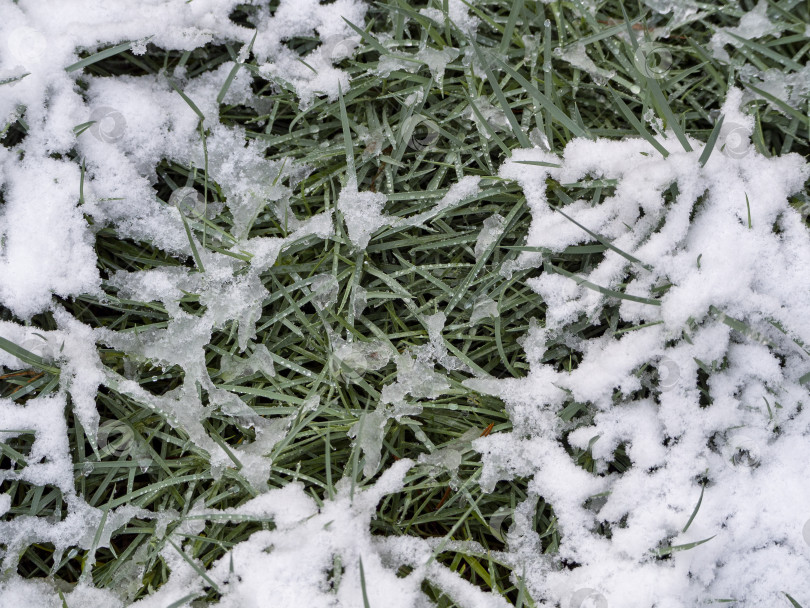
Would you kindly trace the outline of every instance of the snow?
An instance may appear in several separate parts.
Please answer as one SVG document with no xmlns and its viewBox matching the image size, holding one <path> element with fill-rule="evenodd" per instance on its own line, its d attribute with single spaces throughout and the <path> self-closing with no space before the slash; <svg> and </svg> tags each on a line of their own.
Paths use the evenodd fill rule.
<svg viewBox="0 0 810 608">
<path fill-rule="evenodd" d="M 338 210 L 343 214 L 351 241 L 356 247 L 363 249 L 368 245 L 371 235 L 382 227 L 392 223 L 394 218 L 383 213 L 382 210 L 387 200 L 384 194 L 367 191 L 359 192 L 356 179 L 350 179 L 341 191 L 337 203 Z"/>
<path fill-rule="evenodd" d="M 359 570 L 362 563 L 369 605 L 386 605 L 404 608 L 426 603 L 426 598 L 420 589 L 429 556 L 427 542 L 423 540 L 408 548 L 410 553 L 417 551 L 422 554 L 413 572 L 401 578 L 390 565 L 386 554 L 403 544 L 393 537 L 381 548 L 369 531 L 369 523 L 378 502 L 383 496 L 399 489 L 404 475 L 413 463 L 403 459 L 390 467 L 374 485 L 350 497 L 348 483 L 339 487 L 337 496 L 316 510 L 314 503 L 299 486 L 295 495 L 285 489 L 286 495 L 276 497 L 277 502 L 290 499 L 309 502 L 308 508 L 299 508 L 297 521 L 279 522 L 274 531 L 256 533 L 250 540 L 237 546 L 232 553 L 233 571 L 239 573 L 238 577 L 230 573 L 231 555 L 223 557 L 211 569 L 211 578 L 227 590 L 221 602 L 223 606 L 265 606 L 270 600 L 276 607 L 300 606 L 302 601 L 309 606 L 333 606 L 335 601 L 344 606 L 364 605 Z M 449 574 L 447 587 L 450 597 L 476 597 L 481 605 L 499 606 L 503 604 L 490 594 L 482 594 L 446 569 L 438 569 Z M 336 596 L 329 589 L 328 574 L 331 570 L 333 579 L 340 577 L 340 585 Z M 487 595 L 491 603 L 483 604 Z M 295 580 L 298 584 L 290 585 L 289 580 Z"/>
<path fill-rule="evenodd" d="M 5 185 L 2 221 L 0 228 L 0 300 L 19 318 L 28 319 L 48 306 L 53 294 L 66 297 L 99 292 L 100 279 L 94 263 L 95 258 L 92 235 L 76 204 L 80 176 L 78 167 L 72 163 L 50 159 L 24 162 L 11 173 Z M 3 148 L 0 160 L 4 164 L 13 162 L 7 149 Z"/>
<path fill-rule="evenodd" d="M 760 0 L 753 10 L 744 13 L 736 27 L 718 28 L 710 41 L 710 47 L 715 58 L 728 61 L 730 57 L 723 46 L 728 45 L 735 47 L 741 47 L 743 43 L 739 38 L 751 40 L 770 34 L 779 34 L 779 28 L 768 19 L 767 13 L 768 5 L 767 0 Z"/>
<path fill-rule="evenodd" d="M 672 131 L 659 133 L 667 159 L 643 140 L 575 139 L 558 156 L 540 134 L 535 148 L 514 151 L 497 174 L 521 187 L 532 217 L 525 245 L 556 253 L 594 240 L 583 226 L 612 244 L 598 264 L 578 279 L 541 268 L 549 257 L 540 251 L 524 252 L 499 272 L 534 271 L 526 282 L 548 308 L 542 323 L 533 319 L 522 344 L 530 370 L 522 380 L 477 376 L 447 348 L 444 313 L 425 314 L 423 343 L 398 352 L 385 340 L 348 339 L 329 331 L 331 381 L 352 385 L 394 360 L 397 374 L 384 385 L 376 408 L 362 412 L 350 432 L 361 455 L 365 487 L 340 479 L 331 498 L 321 503 L 296 483 L 270 488 L 271 450 L 285 438 L 300 412 L 273 418 L 258 415 L 234 392 L 217 387 L 209 374 L 205 352 L 215 330 L 231 325 L 239 348 L 221 357 L 218 379 L 230 384 L 255 375 L 274 380 L 278 359 L 257 337 L 256 325 L 269 294 L 260 277 L 284 251 L 299 241 L 347 237 L 358 254 L 385 228 L 421 228 L 447 210 L 481 196 L 480 176 L 461 176 L 425 210 L 405 218 L 386 213 L 387 195 L 358 188 L 355 176 L 346 176 L 333 209 L 313 217 L 297 218 L 289 205 L 293 190 L 312 169 L 288 159 L 268 160 L 261 140 L 246 141 L 244 129 L 220 124 L 218 96 L 229 72 L 247 59 L 249 43 L 261 74 L 295 91 L 303 108 L 351 89 L 349 74 L 338 66 L 353 57 L 359 38 L 344 20 L 362 26 L 368 6 L 358 0 L 282 0 L 274 14 L 260 10 L 253 30 L 228 20 L 237 0 L 105 2 L 103 8 L 86 0 L 0 2 L 0 79 L 21 78 L 1 86 L 0 113 L 5 124 L 24 115 L 30 132 L 13 150 L 0 146 L 0 303 L 10 313 L 0 323 L 0 335 L 60 370 L 56 393 L 20 404 L 0 398 L 0 441 L 33 433 L 34 442 L 22 465 L 0 471 L 0 479 L 60 489 L 67 509 L 59 521 L 14 513 L 10 494 L 0 494 L 1 606 L 63 606 L 50 580 L 24 580 L 14 573 L 22 550 L 35 543 L 53 543 L 57 562 L 73 547 L 96 552 L 133 519 L 152 520 L 170 576 L 167 584 L 133 604 L 146 553 L 136 553 L 112 591 L 94 588 L 88 576 L 64 595 L 67 606 L 168 606 L 215 583 L 223 606 L 359 606 L 361 560 L 370 606 L 430 606 L 420 587 L 427 579 L 463 608 L 504 606 L 504 599 L 484 592 L 433 559 L 440 541 L 370 534 L 378 501 L 402 488 L 412 466 L 453 476 L 470 448 L 482 456 L 481 488 L 490 493 L 501 479 L 528 479 L 528 496 L 511 511 L 501 559 L 519 573 L 538 605 L 691 607 L 712 598 L 736 598 L 750 605 L 780 605 L 785 590 L 807 603 L 809 468 L 807 457 L 809 353 L 810 242 L 802 214 L 789 204 L 810 176 L 807 162 L 796 154 L 766 158 L 751 143 L 755 120 L 741 109 L 758 93 L 731 88 L 722 110 L 724 125 L 708 163 L 699 166 L 704 143 L 690 138 L 693 152 L 684 152 Z M 65 415 L 69 407 L 96 453 L 130 456 L 142 467 L 154 464 L 127 423 L 101 423 L 95 396 L 109 388 L 160 414 L 210 460 L 212 477 L 240 476 L 257 496 L 238 507 L 219 510 L 199 501 L 185 514 L 121 505 L 105 511 L 90 506 L 78 492 Z M 185 224 L 213 220 L 227 208 L 235 221 L 232 234 L 208 232 L 220 252 L 194 241 L 199 265 L 113 273 L 104 285 L 120 297 L 156 303 L 170 314 L 165 326 L 138 332 L 91 328 L 73 317 L 55 298 L 104 297 L 94 246 L 99 229 L 149 244 L 183 261 L 193 256 Z M 466 387 L 502 398 L 514 430 L 483 436 L 474 428 L 453 445 L 382 466 L 385 425 L 422 412 L 422 403 L 450 393 L 449 370 L 467 374 Z M 210 42 L 238 44 L 239 58 L 195 78 L 184 73 L 101 78 L 64 71 L 80 54 L 131 41 L 133 54 L 142 54 L 147 40 L 165 49 L 192 50 Z M 184 534 L 199 534 L 206 521 L 270 520 L 274 524 L 232 547 L 200 577 L 201 563 L 190 566 Z M 710 50 L 721 61 L 740 40 L 779 33 L 763 0 L 734 27 L 716 30 Z M 223 198 L 180 183 L 165 202 L 155 196 L 156 168 L 163 160 L 206 170 Z M 742 70 L 741 79 L 800 109 L 808 90 L 808 71 L 789 74 Z M 391 55 L 380 61 L 379 74 L 426 64 L 438 86 L 461 49 L 422 47 L 407 60 Z M 579 199 L 558 209 L 547 178 L 566 184 L 589 179 L 615 180 L 615 191 L 596 205 Z M 256 439 L 224 450 L 201 424 L 213 412 L 254 428 Z M 323 271 L 294 285 L 325 316 L 338 304 L 339 283 Z M 562 539 L 556 557 L 544 556 L 532 520 L 540 497 L 553 506 Z M 137 367 L 142 362 L 184 370 L 181 385 L 156 396 L 139 384 Z M 571 325 L 593 319 L 613 305 L 628 332 L 574 340 Z M 484 137 L 508 127 L 502 112 L 486 98 L 473 101 L 484 119 L 462 107 Z M 505 229 L 505 218 L 496 212 L 483 222 L 472 252 L 480 261 Z M 499 302 L 481 293 L 470 304 L 470 325 L 483 332 L 499 314 Z M 547 348 L 564 343 L 582 355 L 576 368 L 561 371 L 541 362 Z M 463 0 L 448 0 L 446 16 L 472 35 L 480 23 Z M 242 68 L 224 97 L 229 104 L 252 103 L 251 74 Z M 287 229 L 285 238 L 249 236 L 260 213 L 273 213 Z M 560 52 L 560 58 L 600 78 L 609 79 L 577 44 Z M 646 5 L 684 20 L 697 18 L 697 4 L 647 0 Z M 126 352 L 128 367 L 123 377 L 104 366 L 99 347 Z M 563 421 L 558 412 L 573 400 L 588 405 L 588 418 L 577 424 Z M 295 36 L 322 41 L 302 59 L 284 43 Z M 594 456 L 593 474 L 573 462 L 562 441 Z M 360 318 L 369 294 L 355 284 L 348 306 Z M 47 332 L 28 325 L 35 314 L 50 311 L 57 325 Z M 196 294 L 205 312 L 195 317 L 180 307 L 184 293 Z M 27 370 L 30 365 L 0 349 L 3 370 Z M 621 446 L 633 465 L 621 474 L 608 466 Z M 654 550 L 708 540 L 658 561 Z M 366 132 L 371 155 L 381 153 L 385 134 Z M 318 412 L 319 400 L 300 398 L 301 412 Z M 602 294 L 588 284 L 637 297 L 635 301 Z M 446 15 L 434 7 L 420 13 L 441 24 Z M 707 387 L 699 385 L 699 369 L 712 368 Z M 175 85 L 195 103 L 202 119 L 176 91 Z M 85 171 L 67 156 L 74 150 L 84 161 Z M 80 135 L 73 127 L 93 121 Z"/>
<path fill-rule="evenodd" d="M 665 160 L 643 141 L 574 140 L 564 150 L 561 169 L 516 163 L 522 160 L 550 162 L 553 157 L 538 149 L 516 152 L 499 173 L 520 183 L 533 214 L 526 245 L 557 251 L 592 240 L 584 230 L 553 209 L 545 185 L 546 175 L 566 184 L 589 178 L 616 179 L 615 193 L 594 206 L 582 200 L 564 206 L 566 215 L 641 262 L 636 264 L 612 251 L 583 278 L 595 285 L 620 290 L 648 299 L 658 305 L 621 300 L 620 319 L 631 324 L 657 323 L 618 337 L 607 335 L 578 344 L 583 359 L 573 371 L 557 372 L 535 359 L 526 380 L 469 379 L 468 386 L 502 397 L 508 404 L 515 431 L 479 439 L 474 444 L 485 459 L 481 485 L 489 490 L 497 480 L 531 475 L 532 493 L 553 504 L 562 534 L 560 557 L 579 564 L 572 574 L 542 570 L 526 578 L 537 595 L 565 603 L 583 587 L 624 606 L 677 605 L 695 605 L 707 597 L 737 597 L 758 605 L 775 604 L 786 586 L 804 598 L 810 590 L 804 578 L 792 575 L 807 566 L 806 546 L 801 542 L 802 519 L 782 508 L 808 499 L 805 463 L 788 461 L 808 427 L 804 408 L 809 394 L 799 378 L 810 369 L 810 356 L 793 342 L 810 340 L 805 304 L 810 282 L 802 269 L 810 257 L 810 243 L 802 218 L 788 203 L 810 175 L 807 164 L 797 154 L 765 159 L 751 146 L 752 119 L 740 111 L 742 90 L 732 89 L 722 110 L 725 120 L 716 149 L 703 169 L 697 163 L 703 144 L 692 140 L 693 152 L 679 151 L 670 132 L 664 143 L 672 153 Z M 541 344 L 582 318 L 591 318 L 611 299 L 564 275 L 545 273 L 526 282 L 548 305 L 544 330 L 534 330 Z M 633 468 L 620 475 L 591 476 L 573 464 L 556 441 L 566 427 L 555 415 L 569 394 L 574 401 L 590 404 L 596 411 L 592 422 L 567 435 L 568 441 L 582 450 L 591 446 L 597 469 L 604 474 L 616 448 L 625 444 Z M 713 404 L 701 407 L 697 382 L 698 361 L 725 363 L 708 381 Z M 632 399 L 644 377 L 638 373 L 646 364 L 660 377 L 655 399 Z M 681 545 L 711 538 L 701 547 L 674 553 L 668 562 L 651 562 L 650 551 L 660 545 Z M 538 267 L 543 254 L 524 252 L 511 269 Z M 700 510 L 687 532 L 682 531 L 701 493 L 700 477 L 709 478 Z M 583 505 L 587 497 L 610 492 L 597 515 Z M 769 576 L 767 565 L 773 558 L 786 567 L 782 576 Z M 599 522 L 613 526 L 610 539 L 594 530 Z M 678 195 L 669 203 L 662 195 L 675 183 Z M 530 552 L 519 565 L 530 571 L 534 557 Z M 672 286 L 660 297 L 652 289 L 667 282 Z M 691 223 L 688 216 L 701 196 L 703 203 Z M 770 416 L 766 403 L 782 406 Z M 528 542 L 508 536 L 510 546 Z M 773 331 L 777 322 L 786 332 Z"/>
</svg>

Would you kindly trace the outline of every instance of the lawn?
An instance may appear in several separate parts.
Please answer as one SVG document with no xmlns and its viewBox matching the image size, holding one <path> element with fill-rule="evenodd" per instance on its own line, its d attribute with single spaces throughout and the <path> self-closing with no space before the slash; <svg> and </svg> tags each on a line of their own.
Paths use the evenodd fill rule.
<svg viewBox="0 0 810 608">
<path fill-rule="evenodd" d="M 579 0 L 256 1 L 0 2 L 0 607 L 201 606 L 684 608 L 701 605 L 810 607 L 810 233 L 810 1 Z"/>
</svg>

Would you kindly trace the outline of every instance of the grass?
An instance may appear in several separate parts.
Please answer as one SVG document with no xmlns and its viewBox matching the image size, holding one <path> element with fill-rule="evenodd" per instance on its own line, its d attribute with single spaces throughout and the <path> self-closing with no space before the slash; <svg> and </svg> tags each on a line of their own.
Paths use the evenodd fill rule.
<svg viewBox="0 0 810 608">
<path fill-rule="evenodd" d="M 271 351 L 278 375 L 269 379 L 259 373 L 225 382 L 220 371 L 222 357 L 238 353 L 235 322 L 214 333 L 205 353 L 209 374 L 216 384 L 238 394 L 257 414 L 272 419 L 298 412 L 291 431 L 272 451 L 271 488 L 299 480 L 318 501 L 332 497 L 336 480 L 350 476 L 359 487 L 375 481 L 362 478 L 363 455 L 348 434 L 363 413 L 376 409 L 382 387 L 397 378 L 394 362 L 350 385 L 330 369 L 329 327 L 363 340 L 380 339 L 399 351 L 428 341 L 423 315 L 444 312 L 446 348 L 470 367 L 500 378 L 525 376 L 529 368 L 519 341 L 533 321 L 544 322 L 545 303 L 522 280 L 545 270 L 523 270 L 506 279 L 497 271 L 521 252 L 531 215 L 519 186 L 495 176 L 510 151 L 543 139 L 558 154 L 573 137 L 641 137 L 653 141 L 663 155 L 688 147 L 687 136 L 714 143 L 718 112 L 730 84 L 739 84 L 745 66 L 790 72 L 807 63 L 809 4 L 770 0 L 769 14 L 783 26 L 782 36 L 740 42 L 728 62 L 717 61 L 706 49 L 715 28 L 735 25 L 753 1 L 704 3 L 699 18 L 673 30 L 671 37 L 652 43 L 644 26 L 665 26 L 668 20 L 632 3 L 600 2 L 592 13 L 579 3 L 493 0 L 470 5 L 482 22 L 475 42 L 448 21 L 436 23 L 416 12 L 424 4 L 392 0 L 371 5 L 366 24 L 354 24 L 363 37 L 355 55 L 340 64 L 351 76 L 351 88 L 335 101 L 319 98 L 305 111 L 287 84 L 263 80 L 254 69 L 254 107 L 220 105 L 220 122 L 245 127 L 248 138 L 264 141 L 271 161 L 288 157 L 314 168 L 296 187 L 290 205 L 300 218 L 333 208 L 347 174 L 356 173 L 359 188 L 388 194 L 387 213 L 403 217 L 427 210 L 463 175 L 481 176 L 482 193 L 442 212 L 424 228 L 390 227 L 376 232 L 365 251 L 354 251 L 341 224 L 329 240 L 305 239 L 286 249 L 262 278 L 271 296 L 265 301 L 256 339 Z M 106 387 L 96 399 L 102 420 L 126 424 L 152 463 L 145 470 L 127 453 L 98 460 L 69 409 L 68 417 L 77 491 L 91 505 L 101 508 L 130 504 L 154 511 L 173 509 L 183 516 L 199 498 L 215 509 L 239 505 L 256 493 L 235 468 L 214 481 L 207 456 L 158 414 Z M 478 541 L 484 553 L 445 544 L 435 558 L 477 585 L 507 598 L 513 605 L 535 605 L 519 578 L 499 556 L 503 531 L 490 524 L 526 498 L 527 479 L 499 483 L 492 493 L 483 493 L 476 483 L 482 466 L 469 444 L 458 471 L 433 474 L 423 466 L 410 471 L 403 490 L 382 500 L 372 525 L 374 533 Z M 472 392 L 461 384 L 467 373 L 441 370 L 451 387 L 440 399 L 422 402 L 423 412 L 386 425 L 381 471 L 396 459 L 416 457 L 455 443 L 462 435 L 496 433 L 511 429 L 508 413 L 500 400 Z M 26 578 L 54 576 L 70 584 L 87 571 L 99 587 L 116 587 L 124 578 L 124 565 L 136 555 L 146 568 L 130 599 L 142 597 L 168 580 L 153 522 L 135 520 L 114 534 L 111 548 L 96 550 L 94 563 L 85 551 L 73 550 L 55 564 L 52 545 L 29 545 L 16 568 Z M 150 44 L 147 54 L 135 57 L 124 44 L 86 58 L 68 68 L 99 76 L 156 74 L 183 65 L 192 78 L 233 59 L 238 48 L 214 44 L 191 52 L 168 52 Z M 59 303 L 84 324 L 129 332 L 165 327 L 170 315 L 160 304 L 124 299 L 106 282 L 104 299 L 86 296 Z M 754 144 L 763 155 L 810 152 L 808 107 L 794 108 L 764 93 L 748 105 L 756 120 Z M 196 264 L 170 256 L 149 244 L 120 238 L 113 229 L 102 228 L 95 237 L 100 273 Z M 208 566 L 268 521 L 211 523 L 184 546 L 185 554 Z M 461 48 L 461 56 L 448 65 L 440 88 L 424 65 L 414 71 L 396 70 L 383 79 L 373 73 L 382 54 L 405 56 L 422 46 Z M 0 491 L 11 495 L 13 507 L 7 516 L 61 517 L 66 508 L 58 489 L 5 480 Z M 110 370 L 135 377 L 150 392 L 160 395 L 182 384 L 182 368 L 163 369 L 102 347 L 101 360 Z M 155 195 L 167 201 L 175 184 L 190 184 L 214 202 L 224 201 L 218 185 L 207 179 L 204 169 L 162 162 Z M 39 365 L 40 373 L 3 376 L 0 395 L 20 402 L 55 390 L 57 369 Z M 595 234 L 591 244 L 547 256 L 548 269 L 573 277 L 588 271 L 610 245 Z M 617 318 L 621 292 L 610 292 L 613 303 L 595 323 L 584 320 L 572 329 L 580 339 L 632 331 Z M 208 434 L 224 447 L 252 439 L 253 431 L 226 414 L 214 413 L 204 422 Z M 554 53 L 583 43 L 596 66 L 614 74 L 610 82 L 589 76 Z M 553 506 L 540 499 L 534 520 L 546 553 L 554 553 L 559 541 Z M 507 218 L 505 232 L 477 261 L 473 251 L 482 222 L 495 212 Z M 611 193 L 611 183 L 551 184 L 562 204 L 567 197 L 599 200 Z M 325 272 L 337 278 L 338 302 L 325 310 L 312 305 L 311 278 Z M 31 434 L 1 444 L 0 468 L 20 466 L 32 441 Z M 550 345 L 543 361 L 560 369 L 576 368 L 581 354 L 561 341 Z M 287 236 L 287 227 L 268 212 L 258 215 L 249 236 Z M 473 302 L 485 294 L 497 302 L 500 317 L 469 324 Z M 573 429 L 592 418 L 589 405 L 571 402 L 559 414 Z M 648 45 L 671 62 L 663 73 L 652 73 L 636 60 Z M 676 140 L 662 140 L 642 117 L 650 111 L 676 133 Z M 26 135 L 24 119 L 5 127 L 2 144 L 12 147 Z M 504 128 L 483 121 L 482 99 L 504 112 Z M 566 445 L 572 459 L 593 472 L 591 454 Z M 369 303 L 361 317 L 353 313 L 353 295 L 363 288 Z M 179 303 L 185 312 L 201 314 L 198 295 L 187 294 Z M 319 43 L 304 37 L 287 43 L 303 55 Z M 31 324 L 46 330 L 56 328 L 50 313 L 36 316 Z M 216 228 L 228 234 L 233 223 L 227 211 L 213 220 Z M 609 470 L 622 472 L 630 463 L 620 448 Z M 453 604 L 427 582 L 424 589 L 441 607 Z M 255 8 L 245 4 L 231 18 L 246 25 Z M 465 48 L 484 66 L 484 75 L 463 62 Z M 485 127 L 488 137 L 470 125 L 469 106 Z M 313 412 L 300 407 L 315 395 L 321 402 Z M 203 224 L 191 221 L 186 228 L 202 236 Z M 424 97 L 415 105 L 404 101 L 419 91 Z M 204 599 L 215 601 L 219 592 L 212 586 Z"/>
</svg>

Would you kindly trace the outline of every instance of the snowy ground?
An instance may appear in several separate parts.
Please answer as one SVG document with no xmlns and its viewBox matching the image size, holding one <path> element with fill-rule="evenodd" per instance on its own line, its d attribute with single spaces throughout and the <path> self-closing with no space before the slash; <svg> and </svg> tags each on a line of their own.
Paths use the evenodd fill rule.
<svg viewBox="0 0 810 608">
<path fill-rule="evenodd" d="M 234 21 L 235 0 L 0 1 L 0 110 L 6 135 L 0 150 L 0 367 L 5 383 L 0 401 L 0 606 L 185 606 L 196 600 L 226 606 L 526 606 L 676 608 L 723 600 L 739 606 L 810 606 L 810 392 L 810 246 L 807 160 L 790 145 L 808 137 L 809 27 L 788 18 L 798 2 L 761 2 L 747 11 L 729 8 L 728 26 L 715 28 L 694 75 L 734 66 L 734 77 L 703 130 L 685 130 L 666 100 L 677 96 L 669 42 L 718 7 L 644 0 L 653 32 L 605 19 L 600 3 L 572 3 L 582 31 L 560 44 L 560 3 L 514 2 L 488 20 L 495 3 L 435 2 L 420 11 L 404 6 L 383 29 L 360 0 L 253 2 L 248 24 Z M 386 242 L 451 231 L 453 212 L 485 204 L 472 230 L 433 245 L 429 283 L 454 286 L 441 305 L 414 297 L 415 273 L 375 263 Z M 264 140 L 253 133 L 279 113 L 256 89 L 260 81 L 293 98 L 302 114 L 319 112 L 335 134 L 303 152 L 268 126 Z M 604 133 L 549 90 L 551 60 L 601 90 L 601 99 L 636 136 Z M 529 299 L 543 309 L 510 333 L 522 365 L 488 366 L 453 342 L 460 331 L 495 335 Z M 418 484 L 435 494 L 426 512 L 456 509 L 441 532 L 381 530 L 374 522 L 404 495 L 416 505 Z M 447 394 L 458 402 L 497 403 L 503 414 L 438 444 L 428 415 Z M 476 146 L 492 146 L 484 161 L 462 162 L 465 134 L 421 110 L 447 93 Z M 281 351 L 306 317 L 329 351 L 308 366 Z M 393 74 L 417 84 L 399 94 L 396 129 L 376 116 L 377 84 Z M 498 29 L 526 28 L 525 60 L 481 42 Z M 370 314 L 394 303 L 419 326 L 381 327 Z M 443 144 L 446 153 L 403 188 L 391 171 L 406 174 Z M 231 54 L 226 60 L 186 69 L 192 51 L 203 47 Z M 780 150 L 763 138 L 763 113 L 786 125 Z M 282 468 L 281 453 L 312 429 L 317 440 Z M 501 509 L 485 511 L 486 500 L 508 484 L 521 488 Z M 633 81 L 606 66 L 594 43 L 620 55 Z M 156 50 L 177 52 L 169 69 L 141 69 Z M 397 454 L 397 428 L 408 429 L 424 447 Z M 226 119 L 239 106 L 265 117 L 259 127 Z M 92 72 L 125 54 L 130 72 Z M 299 470 L 315 450 L 325 476 Z M 150 534 L 132 545 L 114 539 L 139 527 Z M 143 379 L 145 366 L 162 370 L 160 391 Z M 440 268 L 463 264 L 466 272 L 456 284 Z M 624 105 L 631 95 L 648 96 L 641 112 Z M 359 57 L 379 53 L 361 80 Z M 301 37 L 313 42 L 304 54 L 287 44 Z M 410 46 L 397 45 L 407 27 L 418 33 Z M 523 290 L 522 302 L 506 305 L 508 289 Z M 215 538 L 217 554 L 201 551 L 200 539 Z M 148 244 L 152 254 L 124 253 L 131 244 Z M 95 319 L 102 307 L 115 311 L 115 323 Z M 781 55 L 780 36 L 802 52 Z M 347 447 L 329 457 L 332 434 Z M 197 464 L 172 469 L 177 454 Z M 363 390 L 374 398 L 362 405 L 351 394 Z M 537 522 L 554 509 L 548 531 Z M 485 532 L 471 537 L 468 518 Z M 782 69 L 763 67 L 778 54 Z M 277 279 L 282 264 L 294 279 Z M 160 433 L 142 421 L 161 420 Z M 321 256 L 303 271 L 305 256 Z"/>
</svg>

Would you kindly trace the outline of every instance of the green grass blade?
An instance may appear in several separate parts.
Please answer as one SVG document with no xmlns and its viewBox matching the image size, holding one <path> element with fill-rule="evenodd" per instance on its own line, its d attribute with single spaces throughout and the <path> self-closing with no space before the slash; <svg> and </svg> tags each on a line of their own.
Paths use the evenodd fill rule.
<svg viewBox="0 0 810 608">
<path fill-rule="evenodd" d="M 345 151 L 347 181 L 352 181 L 356 183 L 357 179 L 353 149 L 353 145 L 344 97 L 339 84 L 340 117 L 343 133 L 343 140 Z"/>
<path fill-rule="evenodd" d="M 480 48 L 471 38 L 469 42 L 483 66 L 489 83 L 512 129 L 513 133 L 520 143 L 523 148 L 531 148 L 532 145 L 514 115 L 498 82 Z"/>
<path fill-rule="evenodd" d="M 700 166 L 703 167 L 708 161 L 715 146 L 723 124 L 724 119 L 724 115 L 721 115 L 715 124 L 704 148 L 700 156 L 699 161 Z"/>
<path fill-rule="evenodd" d="M 661 306 L 660 300 L 631 295 L 613 290 L 597 285 L 578 275 L 565 270 L 550 263 L 546 265 L 553 271 L 576 281 L 578 284 L 608 296 L 655 306 Z"/>
<path fill-rule="evenodd" d="M 655 553 L 658 557 L 662 557 L 678 551 L 685 551 L 696 547 L 712 540 L 716 536 L 714 535 L 702 540 L 680 545 L 663 547 L 656 550 Z"/>
<path fill-rule="evenodd" d="M 133 42 L 129 41 L 104 50 L 96 53 L 88 57 L 66 67 L 65 71 L 69 73 L 75 71 L 80 70 L 95 63 L 113 56 L 122 52 L 128 50 L 132 47 Z"/>
<path fill-rule="evenodd" d="M 697 514 L 701 505 L 704 494 L 705 488 L 705 483 L 701 487 L 701 491 L 699 499 L 694 509 L 685 526 L 682 531 L 682 533 L 686 533 Z"/>
<path fill-rule="evenodd" d="M 192 234 L 188 223 L 185 217 L 181 212 L 180 216 L 189 242 L 192 253 L 192 255 L 198 270 L 204 274 L 205 269 L 197 247 L 196 242 Z"/>
<path fill-rule="evenodd" d="M 168 79 L 170 85 L 182 98 L 186 103 L 198 117 L 200 121 L 204 121 L 205 117 L 197 105 L 177 86 L 171 78 Z"/>
<path fill-rule="evenodd" d="M 229 73 L 217 96 L 217 103 L 221 105 L 234 79 L 242 66 L 242 63 L 236 62 Z M 249 44 L 248 44 L 245 56 L 246 56 L 250 53 L 255 42 L 258 30 L 256 30 Z"/>
<path fill-rule="evenodd" d="M 46 364 L 42 358 L 35 354 L 0 336 L 0 348 L 16 357 L 23 362 L 36 368 L 51 374 L 59 374 L 61 369 Z"/>
<path fill-rule="evenodd" d="M 370 608 L 370 606 L 367 593 L 365 576 L 362 558 L 363 557 L 359 557 L 359 566 L 360 580 L 363 600 L 364 608 Z"/>
<path fill-rule="evenodd" d="M 523 86 L 532 98 L 536 101 L 557 121 L 578 137 L 584 137 L 589 139 L 593 139 L 592 135 L 584 130 L 561 110 L 547 97 L 542 93 L 530 82 L 502 60 L 500 57 L 493 57 L 511 77 Z"/>
<path fill-rule="evenodd" d="M 631 124 L 638 134 L 654 147 L 666 159 L 669 155 L 669 151 L 653 137 L 636 117 L 630 109 L 614 90 L 610 87 L 608 87 L 613 98 L 620 111 Z"/>
</svg>

